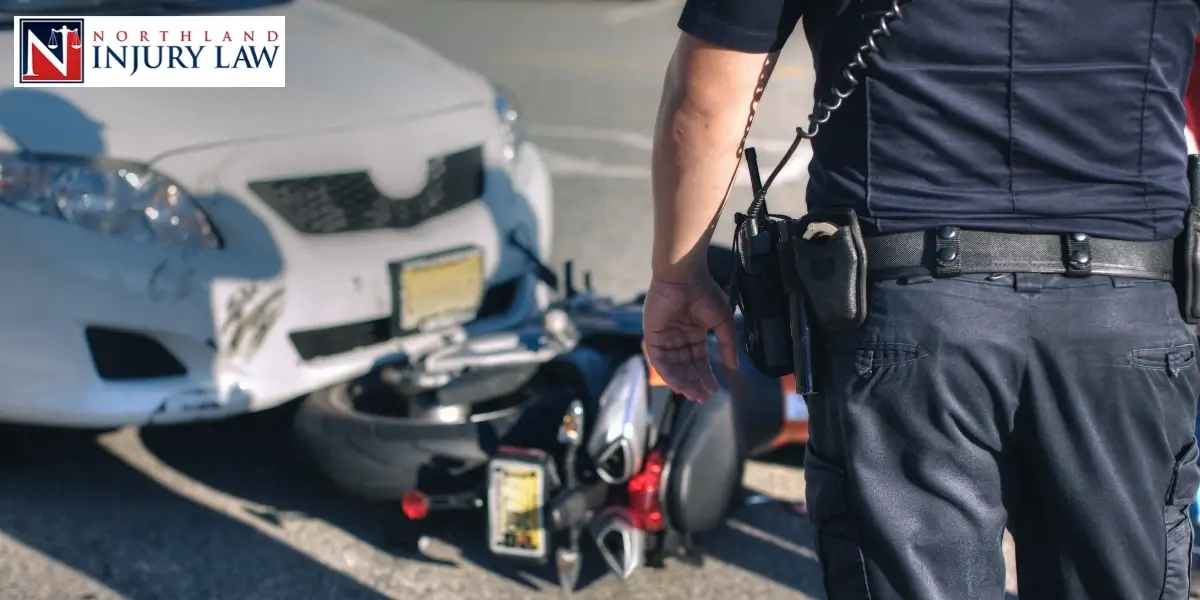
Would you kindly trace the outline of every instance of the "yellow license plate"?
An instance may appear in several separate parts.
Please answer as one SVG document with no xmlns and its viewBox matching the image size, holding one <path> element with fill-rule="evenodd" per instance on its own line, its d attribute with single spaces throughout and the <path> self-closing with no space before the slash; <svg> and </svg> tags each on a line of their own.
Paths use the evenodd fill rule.
<svg viewBox="0 0 1200 600">
<path fill-rule="evenodd" d="M 405 261 L 398 266 L 396 279 L 397 291 L 398 330 L 405 332 L 459 323 L 474 318 L 481 304 L 485 289 L 483 256 L 481 250 L 472 248 L 434 256 Z"/>
<path fill-rule="evenodd" d="M 491 461 L 489 469 L 489 496 L 488 500 L 489 523 L 488 531 L 490 548 L 495 554 L 523 558 L 542 559 L 547 553 L 547 533 L 544 521 L 545 489 L 545 470 L 539 465 L 499 458 Z"/>
</svg>

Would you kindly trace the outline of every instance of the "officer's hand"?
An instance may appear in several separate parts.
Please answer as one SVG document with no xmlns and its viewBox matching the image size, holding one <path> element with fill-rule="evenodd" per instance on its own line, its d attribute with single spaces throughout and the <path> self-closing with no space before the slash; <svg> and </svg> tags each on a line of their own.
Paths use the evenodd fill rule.
<svg viewBox="0 0 1200 600">
<path fill-rule="evenodd" d="M 707 336 L 710 330 L 715 333 L 724 364 L 730 368 L 737 368 L 738 357 L 732 313 L 726 295 L 706 271 L 688 280 L 671 282 L 652 280 L 643 307 L 643 327 L 648 359 L 667 385 L 677 392 L 693 400 L 703 402 L 717 391 L 717 384 L 708 356 Z"/>
</svg>

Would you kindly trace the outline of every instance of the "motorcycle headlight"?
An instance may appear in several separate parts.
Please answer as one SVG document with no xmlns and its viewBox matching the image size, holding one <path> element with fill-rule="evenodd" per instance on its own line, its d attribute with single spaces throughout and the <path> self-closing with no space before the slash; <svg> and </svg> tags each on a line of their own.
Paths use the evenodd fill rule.
<svg viewBox="0 0 1200 600">
<path fill-rule="evenodd" d="M 0 204 L 35 215 L 60 219 L 103 235 L 143 243 L 153 242 L 175 247 L 214 249 L 221 247 L 220 239 L 203 211 L 177 183 L 145 166 L 132 163 L 71 157 L 24 155 L 0 155 Z"/>
<path fill-rule="evenodd" d="M 503 152 L 506 160 L 511 161 L 515 160 L 518 150 L 525 140 L 524 124 L 521 107 L 512 91 L 499 84 L 493 84 L 495 92 L 495 107 L 500 123 L 501 135 L 503 142 Z"/>
</svg>

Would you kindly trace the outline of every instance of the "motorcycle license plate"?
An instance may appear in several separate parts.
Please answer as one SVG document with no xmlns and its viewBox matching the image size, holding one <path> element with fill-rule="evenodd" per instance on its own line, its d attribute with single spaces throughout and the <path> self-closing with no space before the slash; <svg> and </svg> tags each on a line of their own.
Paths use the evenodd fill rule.
<svg viewBox="0 0 1200 600">
<path fill-rule="evenodd" d="M 488 526 L 489 546 L 492 552 L 498 555 L 523 559 L 544 560 L 548 553 L 548 533 L 545 521 L 544 508 L 546 500 L 547 476 L 544 463 L 510 458 L 496 458 L 490 461 L 488 483 Z"/>
</svg>

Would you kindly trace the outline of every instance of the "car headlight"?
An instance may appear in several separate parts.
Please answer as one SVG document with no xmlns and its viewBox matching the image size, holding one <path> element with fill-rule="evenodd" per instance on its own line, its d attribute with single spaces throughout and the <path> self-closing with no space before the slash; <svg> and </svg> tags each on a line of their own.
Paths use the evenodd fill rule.
<svg viewBox="0 0 1200 600">
<path fill-rule="evenodd" d="M 0 154 L 0 204 L 35 215 L 60 219 L 103 235 L 143 243 L 155 242 L 173 247 L 215 249 L 221 247 L 221 241 L 204 212 L 178 184 L 146 166 L 133 163 L 76 157 Z"/>
<path fill-rule="evenodd" d="M 522 110 L 513 92 L 501 85 L 493 83 L 495 94 L 495 108 L 500 122 L 503 151 L 506 160 L 511 161 L 515 160 L 518 150 L 525 140 L 525 134 Z"/>
</svg>

